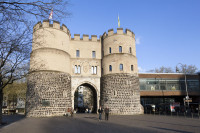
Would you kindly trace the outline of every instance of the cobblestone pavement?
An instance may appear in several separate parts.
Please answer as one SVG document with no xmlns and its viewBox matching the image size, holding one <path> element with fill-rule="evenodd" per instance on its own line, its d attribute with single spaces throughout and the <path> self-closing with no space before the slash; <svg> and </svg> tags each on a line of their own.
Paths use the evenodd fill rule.
<svg viewBox="0 0 200 133">
<path fill-rule="evenodd" d="M 194 133 L 192 132 L 199 133 L 200 131 L 200 119 L 195 119 L 180 117 L 165 116 L 143 115 L 121 116 L 110 116 L 109 121 L 101 120 L 103 121 L 98 121 L 98 114 L 75 114 L 74 118 L 68 117 L 62 117 L 40 118 L 22 118 L 15 122 L 0 128 L 0 133 L 134 133 L 138 132 L 143 133 L 149 132 L 148 133 L 162 132 L 171 133 L 169 132 L 182 133 Z"/>
</svg>

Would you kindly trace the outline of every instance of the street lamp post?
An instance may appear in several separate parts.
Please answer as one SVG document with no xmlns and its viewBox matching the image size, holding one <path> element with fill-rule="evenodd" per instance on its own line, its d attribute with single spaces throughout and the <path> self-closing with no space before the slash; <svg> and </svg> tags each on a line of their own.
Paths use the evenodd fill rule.
<svg viewBox="0 0 200 133">
<path fill-rule="evenodd" d="M 164 94 L 163 90 L 160 85 L 160 80 L 158 78 L 159 86 L 159 90 L 162 90 L 162 96 L 163 94 L 162 99 L 163 97 L 163 103 L 161 104 L 164 104 L 164 112 L 165 110 L 165 101 Z M 155 80 L 156 83 L 156 79 L 158 76 L 161 80 L 162 81 L 163 80 L 161 76 L 160 75 L 156 75 Z"/>
<path fill-rule="evenodd" d="M 184 68 L 185 82 L 186 94 L 186 98 L 185 98 L 187 101 L 188 109 L 189 107 L 189 98 L 187 86 L 186 72 L 186 68 L 185 67 L 187 66 L 182 65 L 184 64 L 178 63 L 176 67 L 176 72 L 180 71 L 179 70 L 177 66 L 180 64 L 182 67 L 183 68 Z M 185 104 L 185 101 L 184 102 Z"/>
<path fill-rule="evenodd" d="M 155 79 L 155 83 L 157 78 L 158 76 L 162 81 L 162 77 L 160 75 L 156 75 Z M 160 82 L 158 78 L 159 88 L 160 91 Z"/>
</svg>

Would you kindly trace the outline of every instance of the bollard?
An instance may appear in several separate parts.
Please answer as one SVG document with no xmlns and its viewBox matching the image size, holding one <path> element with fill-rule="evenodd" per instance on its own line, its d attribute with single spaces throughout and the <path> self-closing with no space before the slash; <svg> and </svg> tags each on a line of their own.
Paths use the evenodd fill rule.
<svg viewBox="0 0 200 133">
<path fill-rule="evenodd" d="M 177 113 L 177 118 L 178 116 L 178 111 Z"/>
<path fill-rule="evenodd" d="M 184 115 L 186 119 L 186 113 L 184 111 Z"/>
</svg>

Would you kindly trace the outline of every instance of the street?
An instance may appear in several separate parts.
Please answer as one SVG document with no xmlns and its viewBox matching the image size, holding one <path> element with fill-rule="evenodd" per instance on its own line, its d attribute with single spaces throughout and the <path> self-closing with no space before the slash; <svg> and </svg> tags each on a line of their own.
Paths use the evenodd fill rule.
<svg viewBox="0 0 200 133">
<path fill-rule="evenodd" d="M 102 121 L 98 121 L 98 114 L 75 114 L 73 118 L 69 117 L 63 117 L 65 116 L 60 117 L 40 118 L 28 118 L 24 117 L 12 123 L 7 125 L 0 128 L 0 132 L 3 133 L 45 133 L 79 133 L 77 132 L 84 133 L 126 133 L 149 132 L 147 133 L 163 132 L 170 133 L 168 132 L 185 133 L 196 133 L 200 131 L 200 119 L 195 119 L 180 117 L 163 116 L 145 115 L 119 116 L 110 116 L 109 122 L 104 120 L 104 114 Z"/>
</svg>

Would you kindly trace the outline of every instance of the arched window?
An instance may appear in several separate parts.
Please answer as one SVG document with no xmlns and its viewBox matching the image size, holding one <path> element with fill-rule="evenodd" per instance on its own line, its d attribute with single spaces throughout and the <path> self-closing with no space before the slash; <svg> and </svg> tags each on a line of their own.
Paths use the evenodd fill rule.
<svg viewBox="0 0 200 133">
<path fill-rule="evenodd" d="M 81 68 L 79 64 L 78 66 L 78 72 L 80 75 L 81 72 Z"/>
<path fill-rule="evenodd" d="M 122 46 L 119 46 L 119 53 L 122 53 Z"/>
<path fill-rule="evenodd" d="M 76 64 L 75 66 L 74 73 L 78 73 L 77 66 Z"/>
</svg>

